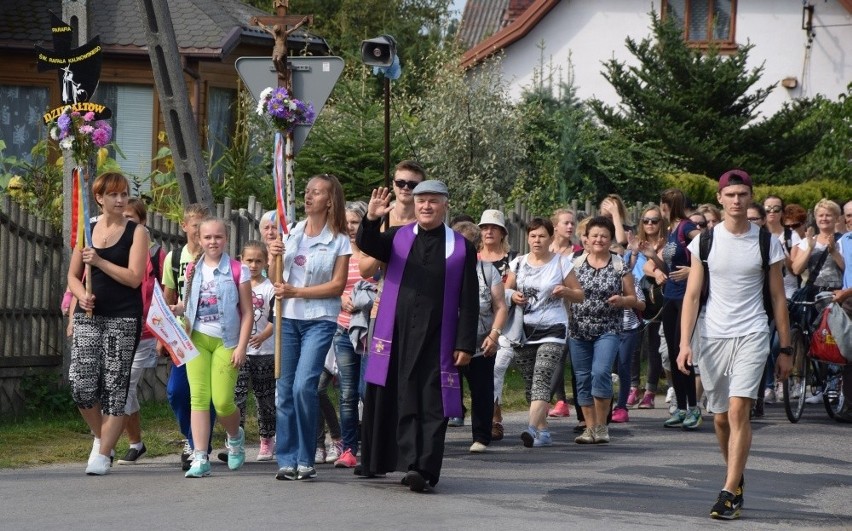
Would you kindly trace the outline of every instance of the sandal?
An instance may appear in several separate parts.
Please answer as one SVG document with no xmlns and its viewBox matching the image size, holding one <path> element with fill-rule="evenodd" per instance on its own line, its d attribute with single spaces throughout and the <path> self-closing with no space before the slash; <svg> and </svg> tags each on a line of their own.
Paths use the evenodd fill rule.
<svg viewBox="0 0 852 531">
<path fill-rule="evenodd" d="M 503 425 L 499 422 L 492 422 L 492 428 L 491 435 L 492 441 L 498 441 L 503 439 L 504 435 L 504 430 Z"/>
</svg>

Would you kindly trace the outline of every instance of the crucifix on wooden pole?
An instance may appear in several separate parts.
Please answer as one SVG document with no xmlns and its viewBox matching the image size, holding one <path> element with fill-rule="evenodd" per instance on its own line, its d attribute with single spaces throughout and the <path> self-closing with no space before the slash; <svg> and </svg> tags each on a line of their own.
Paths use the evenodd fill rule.
<svg viewBox="0 0 852 531">
<path fill-rule="evenodd" d="M 289 0 L 275 0 L 276 16 L 256 17 L 252 18 L 251 22 L 271 34 L 275 41 L 272 54 L 273 64 L 277 72 L 278 86 L 286 89 L 288 93 L 292 92 L 291 76 L 287 59 L 288 55 L 287 40 L 289 35 L 304 25 L 311 25 L 313 16 L 288 15 Z M 286 132 L 285 151 L 285 171 L 280 173 L 280 167 L 273 174 L 275 179 L 283 173 L 285 177 L 284 189 L 286 190 L 287 216 L 290 220 L 295 220 L 295 195 L 293 133 L 292 129 Z M 275 304 L 274 330 L 275 344 L 275 378 L 280 377 L 282 304 L 280 299 L 276 299 Z M 283 256 L 276 255 L 271 268 L 270 276 L 277 282 L 283 281 Z M 279 237 L 283 238 L 283 234 L 287 232 L 286 220 L 279 219 Z M 278 158 L 274 157 L 274 164 L 279 164 Z"/>
</svg>

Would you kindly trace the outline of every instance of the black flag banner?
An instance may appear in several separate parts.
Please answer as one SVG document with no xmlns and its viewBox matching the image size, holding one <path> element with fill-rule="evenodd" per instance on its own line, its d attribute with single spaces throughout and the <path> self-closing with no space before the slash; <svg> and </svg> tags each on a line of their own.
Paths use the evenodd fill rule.
<svg viewBox="0 0 852 531">
<path fill-rule="evenodd" d="M 102 105 L 96 105 L 97 109 L 89 109 L 87 103 L 94 93 L 99 81 L 102 62 L 102 50 L 98 36 L 79 47 L 72 48 L 72 27 L 50 11 L 51 23 L 51 32 L 53 36 L 53 50 L 36 45 L 38 71 L 45 71 L 54 69 L 58 71 L 63 107 L 70 105 L 75 110 L 94 110 L 97 119 L 107 119 L 111 117 L 111 110 Z M 46 123 L 55 118 L 55 109 L 44 116 Z"/>
</svg>

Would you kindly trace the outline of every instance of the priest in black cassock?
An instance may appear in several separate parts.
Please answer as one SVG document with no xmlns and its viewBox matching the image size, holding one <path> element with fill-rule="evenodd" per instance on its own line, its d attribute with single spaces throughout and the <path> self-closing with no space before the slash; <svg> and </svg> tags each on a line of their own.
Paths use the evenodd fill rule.
<svg viewBox="0 0 852 531">
<path fill-rule="evenodd" d="M 385 263 L 384 283 L 368 354 L 365 378 L 367 382 L 362 424 L 362 461 L 355 474 L 371 477 L 393 471 L 405 472 L 402 483 L 418 493 L 435 486 L 440 476 L 448 417 L 461 416 L 461 380 L 456 367 L 467 365 L 475 351 L 478 314 L 478 283 L 476 275 L 476 251 L 472 244 L 444 224 L 448 208 L 448 190 L 443 182 L 427 179 L 413 190 L 416 223 L 380 232 L 381 219 L 390 210 L 388 188 L 374 190 L 356 238 L 357 245 L 365 253 Z"/>
</svg>

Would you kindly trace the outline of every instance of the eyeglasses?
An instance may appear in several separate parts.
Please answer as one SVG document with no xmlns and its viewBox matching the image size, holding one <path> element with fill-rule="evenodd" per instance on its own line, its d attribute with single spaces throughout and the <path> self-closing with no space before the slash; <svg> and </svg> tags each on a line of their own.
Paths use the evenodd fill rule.
<svg viewBox="0 0 852 531">
<path fill-rule="evenodd" d="M 645 224 L 651 224 L 655 225 L 660 223 L 660 218 L 642 218 L 642 223 Z"/>
<path fill-rule="evenodd" d="M 751 222 L 755 222 L 755 223 L 760 221 L 763 219 L 760 217 L 749 217 L 746 219 Z"/>
<path fill-rule="evenodd" d="M 416 181 L 411 181 L 399 179 L 393 181 L 396 186 L 401 189 L 406 188 L 412 190 L 420 183 Z"/>
<path fill-rule="evenodd" d="M 766 206 L 765 209 L 766 213 L 779 213 L 783 210 L 781 206 Z"/>
</svg>

